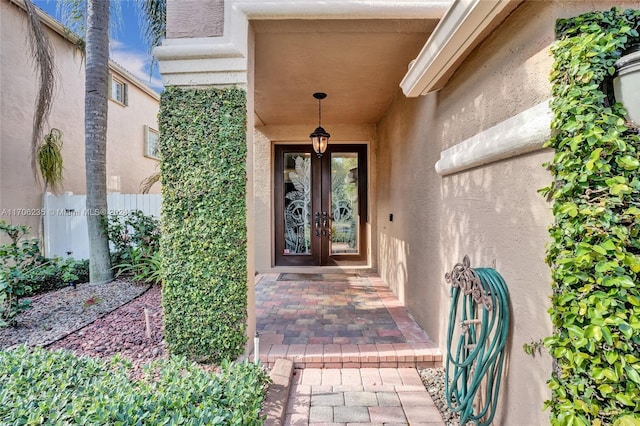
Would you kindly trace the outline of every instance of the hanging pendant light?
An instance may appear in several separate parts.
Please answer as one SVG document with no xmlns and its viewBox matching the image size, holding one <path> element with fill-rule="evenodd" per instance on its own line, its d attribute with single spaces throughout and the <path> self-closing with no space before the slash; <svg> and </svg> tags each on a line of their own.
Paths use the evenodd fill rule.
<svg viewBox="0 0 640 426">
<path fill-rule="evenodd" d="M 321 125 L 321 100 L 327 97 L 326 93 L 318 92 L 313 94 L 314 98 L 318 99 L 318 109 L 319 125 L 310 136 L 313 148 L 319 158 L 323 156 L 322 155 L 326 150 L 330 136 Z"/>
</svg>

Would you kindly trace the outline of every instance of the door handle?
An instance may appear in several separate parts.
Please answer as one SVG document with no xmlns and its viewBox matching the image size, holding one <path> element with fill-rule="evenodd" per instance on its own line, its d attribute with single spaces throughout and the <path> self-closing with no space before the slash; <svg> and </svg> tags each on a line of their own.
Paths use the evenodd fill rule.
<svg viewBox="0 0 640 426">
<path fill-rule="evenodd" d="M 315 232 L 315 236 L 319 236 L 320 234 L 319 227 L 320 229 L 320 213 L 317 211 L 316 211 L 314 216 Z"/>
<path fill-rule="evenodd" d="M 328 215 L 326 211 L 324 212 L 322 212 L 322 235 L 324 236 L 328 235 L 327 227 L 328 225 Z"/>
</svg>

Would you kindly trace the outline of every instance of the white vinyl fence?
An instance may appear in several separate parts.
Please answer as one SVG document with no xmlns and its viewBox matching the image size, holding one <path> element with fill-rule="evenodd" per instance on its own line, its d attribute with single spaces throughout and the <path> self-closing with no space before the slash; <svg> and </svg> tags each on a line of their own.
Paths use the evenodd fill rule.
<svg viewBox="0 0 640 426">
<path fill-rule="evenodd" d="M 93 213 L 86 208 L 86 195 L 75 195 L 70 192 L 60 195 L 46 194 L 44 205 L 44 221 L 45 253 L 46 257 L 72 257 L 76 259 L 89 259 L 89 248 L 86 217 Z M 140 210 L 145 214 L 160 218 L 161 196 L 158 194 L 126 194 L 112 193 L 107 196 L 108 211 L 109 215 L 126 215 L 131 211 Z"/>
</svg>

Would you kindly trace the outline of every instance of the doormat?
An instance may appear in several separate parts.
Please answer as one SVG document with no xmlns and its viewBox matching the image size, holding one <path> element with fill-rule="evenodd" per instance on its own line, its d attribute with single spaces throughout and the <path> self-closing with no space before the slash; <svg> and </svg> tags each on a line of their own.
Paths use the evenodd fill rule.
<svg viewBox="0 0 640 426">
<path fill-rule="evenodd" d="M 337 273 L 328 274 L 300 273 L 280 273 L 276 281 L 348 281 L 359 278 L 354 274 L 335 274 Z"/>
</svg>

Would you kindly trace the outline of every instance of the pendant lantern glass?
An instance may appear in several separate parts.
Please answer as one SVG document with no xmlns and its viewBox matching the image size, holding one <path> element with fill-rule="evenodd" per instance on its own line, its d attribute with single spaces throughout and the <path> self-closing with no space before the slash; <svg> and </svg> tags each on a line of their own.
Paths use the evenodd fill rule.
<svg viewBox="0 0 640 426">
<path fill-rule="evenodd" d="M 320 158 L 327 148 L 330 135 L 321 125 L 321 100 L 328 96 L 324 93 L 318 92 L 313 94 L 314 98 L 318 99 L 318 127 L 310 135 L 311 140 L 314 151 Z"/>
</svg>

